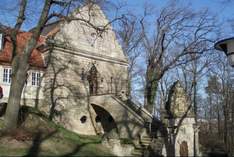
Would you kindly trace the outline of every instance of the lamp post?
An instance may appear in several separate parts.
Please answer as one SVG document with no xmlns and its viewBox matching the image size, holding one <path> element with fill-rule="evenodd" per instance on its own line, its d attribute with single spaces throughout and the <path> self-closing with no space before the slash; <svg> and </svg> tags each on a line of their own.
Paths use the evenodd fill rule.
<svg viewBox="0 0 234 157">
<path fill-rule="evenodd" d="M 229 62 L 232 67 L 234 67 L 234 37 L 230 38 L 229 38 L 221 40 L 215 43 L 214 48 L 215 46 L 215 49 L 222 51 L 227 55 L 228 59 Z"/>
<path fill-rule="evenodd" d="M 196 148 L 197 150 L 196 146 L 197 148 L 196 141 L 197 143 L 196 138 L 196 132 L 197 126 L 195 122 L 193 125 L 194 136 L 193 139 L 193 147 L 194 145 L 193 149 L 194 153 L 194 157 L 198 156 L 197 155 L 197 151 Z"/>
</svg>

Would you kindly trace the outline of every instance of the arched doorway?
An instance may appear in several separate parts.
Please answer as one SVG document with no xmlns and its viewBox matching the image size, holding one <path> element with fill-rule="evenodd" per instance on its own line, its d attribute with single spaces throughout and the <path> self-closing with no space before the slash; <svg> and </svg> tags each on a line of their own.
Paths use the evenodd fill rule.
<svg viewBox="0 0 234 157">
<path fill-rule="evenodd" d="M 182 143 L 180 145 L 180 156 L 183 157 L 188 157 L 188 145 L 186 141 L 182 141 Z"/>
<path fill-rule="evenodd" d="M 109 134 L 107 135 L 113 137 L 116 136 L 118 133 L 118 131 L 116 123 L 114 119 L 110 114 L 110 113 L 103 108 L 97 105 L 93 104 L 90 105 L 93 107 L 93 108 L 96 114 L 95 120 L 97 128 L 97 133 L 100 134 Z"/>
<path fill-rule="evenodd" d="M 95 66 L 94 64 L 90 69 L 89 71 L 88 78 L 87 77 L 89 84 L 89 89 L 90 95 L 94 95 L 98 94 L 98 72 L 96 67 Z"/>
</svg>

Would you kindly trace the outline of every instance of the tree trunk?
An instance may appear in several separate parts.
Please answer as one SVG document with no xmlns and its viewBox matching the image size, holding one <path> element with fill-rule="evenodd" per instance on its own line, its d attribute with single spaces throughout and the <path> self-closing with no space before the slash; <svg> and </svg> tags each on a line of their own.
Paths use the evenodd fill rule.
<svg viewBox="0 0 234 157">
<path fill-rule="evenodd" d="M 175 139 L 172 140 L 174 141 L 170 141 L 170 137 L 169 136 L 171 135 L 164 137 L 164 140 L 166 151 L 167 154 L 165 154 L 169 157 L 177 155 L 175 153 Z"/>
<path fill-rule="evenodd" d="M 23 90 L 26 78 L 26 76 L 28 68 L 28 63 L 26 62 L 26 58 L 23 54 L 23 56 L 19 56 L 19 55 L 15 57 L 12 63 L 12 85 L 11 83 L 9 98 L 7 107 L 6 111 L 5 120 L 5 129 L 8 130 L 13 129 L 17 127 L 18 118 L 18 114 L 20 106 L 20 103 L 22 91 Z"/>
<path fill-rule="evenodd" d="M 12 65 L 12 81 L 10 89 L 10 93 L 5 117 L 5 128 L 6 130 L 10 130 L 15 128 L 17 127 L 19 108 L 20 108 L 20 104 L 22 91 L 24 87 L 25 82 L 27 73 L 29 66 L 28 62 L 32 52 L 35 47 L 40 36 L 41 32 L 47 21 L 47 19 L 52 2 L 52 0 L 45 0 L 43 10 L 42 10 L 40 18 L 36 27 L 32 34 L 31 38 L 30 38 L 25 47 L 22 54 L 19 54 L 19 53 L 15 56 L 13 56 Z"/>
<path fill-rule="evenodd" d="M 221 125 L 220 114 L 219 110 L 217 110 L 217 114 L 218 124 L 218 134 L 220 138 L 221 136 Z"/>
<path fill-rule="evenodd" d="M 227 107 L 227 103 L 226 101 L 224 108 L 224 138 L 225 148 L 228 149 L 228 143 L 227 140 L 228 142 L 228 137 L 227 124 L 228 120 Z"/>
<path fill-rule="evenodd" d="M 156 94 L 158 86 L 158 78 L 157 80 L 158 73 L 155 72 L 156 68 L 153 68 L 150 64 L 147 69 L 146 76 L 146 84 L 144 92 L 145 92 L 144 95 L 144 107 L 151 113 L 153 113 L 154 106 L 155 102 Z M 159 70 L 158 68 L 157 70 Z"/>
</svg>

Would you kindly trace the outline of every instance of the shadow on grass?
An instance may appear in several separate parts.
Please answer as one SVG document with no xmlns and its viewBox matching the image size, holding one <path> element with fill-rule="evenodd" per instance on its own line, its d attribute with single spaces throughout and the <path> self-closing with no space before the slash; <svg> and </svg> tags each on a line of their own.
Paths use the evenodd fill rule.
<svg viewBox="0 0 234 157">
<path fill-rule="evenodd" d="M 91 146 L 92 144 L 100 144 L 100 142 L 96 141 L 92 142 L 89 142 L 78 144 L 77 143 L 73 150 L 69 152 L 64 154 L 57 155 L 55 155 L 60 157 L 75 156 L 85 156 L 89 155 L 94 156 L 92 155 L 98 156 L 105 156 L 105 154 L 102 155 L 102 152 L 100 151 L 96 152 L 96 148 Z M 40 147 L 43 142 L 44 141 L 50 139 L 48 138 L 53 138 L 53 135 L 57 133 L 58 131 L 56 130 L 46 135 L 43 135 L 43 132 L 37 132 L 33 139 L 32 145 L 29 149 L 26 155 L 23 156 L 25 157 L 36 157 L 41 156 L 42 151 L 41 151 Z M 87 152 L 81 149 L 87 146 L 88 149 Z M 44 154 L 46 156 L 51 154 Z M 111 154 L 106 154 L 109 156 L 111 156 Z M 64 140 L 66 140 L 65 138 Z M 88 146 L 89 144 L 90 146 Z M 105 153 L 104 151 L 103 153 Z"/>
<path fill-rule="evenodd" d="M 23 156 L 25 157 L 29 157 L 34 156 L 34 157 L 38 156 L 38 155 L 40 151 L 40 146 L 43 141 L 50 138 L 51 137 L 58 131 L 56 130 L 54 131 L 53 131 L 48 134 L 44 137 L 42 137 L 42 132 L 38 131 L 40 132 L 37 132 L 33 140 L 32 146 L 30 148 L 27 154 L 28 155 Z"/>
</svg>

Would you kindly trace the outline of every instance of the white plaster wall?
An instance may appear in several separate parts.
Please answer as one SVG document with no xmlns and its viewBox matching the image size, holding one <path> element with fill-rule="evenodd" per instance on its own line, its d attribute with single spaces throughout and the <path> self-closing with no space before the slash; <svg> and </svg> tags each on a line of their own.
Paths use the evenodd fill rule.
<svg viewBox="0 0 234 157">
<path fill-rule="evenodd" d="M 194 133 L 193 124 L 195 124 L 195 122 L 194 118 L 185 118 L 183 121 L 182 125 L 180 126 L 178 134 L 176 138 L 176 143 L 175 147 L 176 153 L 175 151 L 176 155 L 176 156 L 180 156 L 180 144 L 184 141 L 186 141 L 188 145 L 188 154 L 189 156 L 193 156 L 194 154 Z M 181 119 L 176 119 L 176 123 L 179 123 L 177 122 Z"/>
<path fill-rule="evenodd" d="M 193 118 L 185 118 L 183 121 L 182 125 L 180 126 L 178 134 L 176 138 L 175 147 L 175 156 L 180 156 L 180 144 L 184 141 L 186 141 L 188 146 L 188 155 L 190 156 L 194 156 L 194 133 L 193 124 L 195 124 L 195 119 Z M 165 145 L 164 145 L 162 150 L 162 154 L 165 156 L 167 156 Z M 179 122 L 180 118 L 179 118 L 175 120 L 177 124 Z M 199 150 L 197 147 L 197 153 L 199 156 Z M 197 145 L 196 148 L 198 145 L 197 143 Z M 198 142 L 197 140 L 196 142 Z"/>
<path fill-rule="evenodd" d="M 28 82 L 25 86 L 23 90 L 21 98 L 24 99 L 32 100 L 37 99 L 43 99 L 43 93 L 40 87 L 36 86 L 32 86 L 32 77 L 31 73 L 32 71 L 39 72 L 41 73 L 41 77 L 43 75 L 43 71 L 37 70 L 29 70 Z M 0 65 L 0 86 L 2 87 L 3 91 L 3 97 L 1 101 L 3 102 L 7 102 L 9 97 L 10 89 L 10 83 L 7 83 L 3 82 L 3 72 L 4 68 L 11 68 L 11 66 L 6 66 Z M 40 85 L 42 86 L 44 85 L 43 78 Z M 34 105 L 32 104 L 31 104 L 29 105 Z"/>
</svg>

